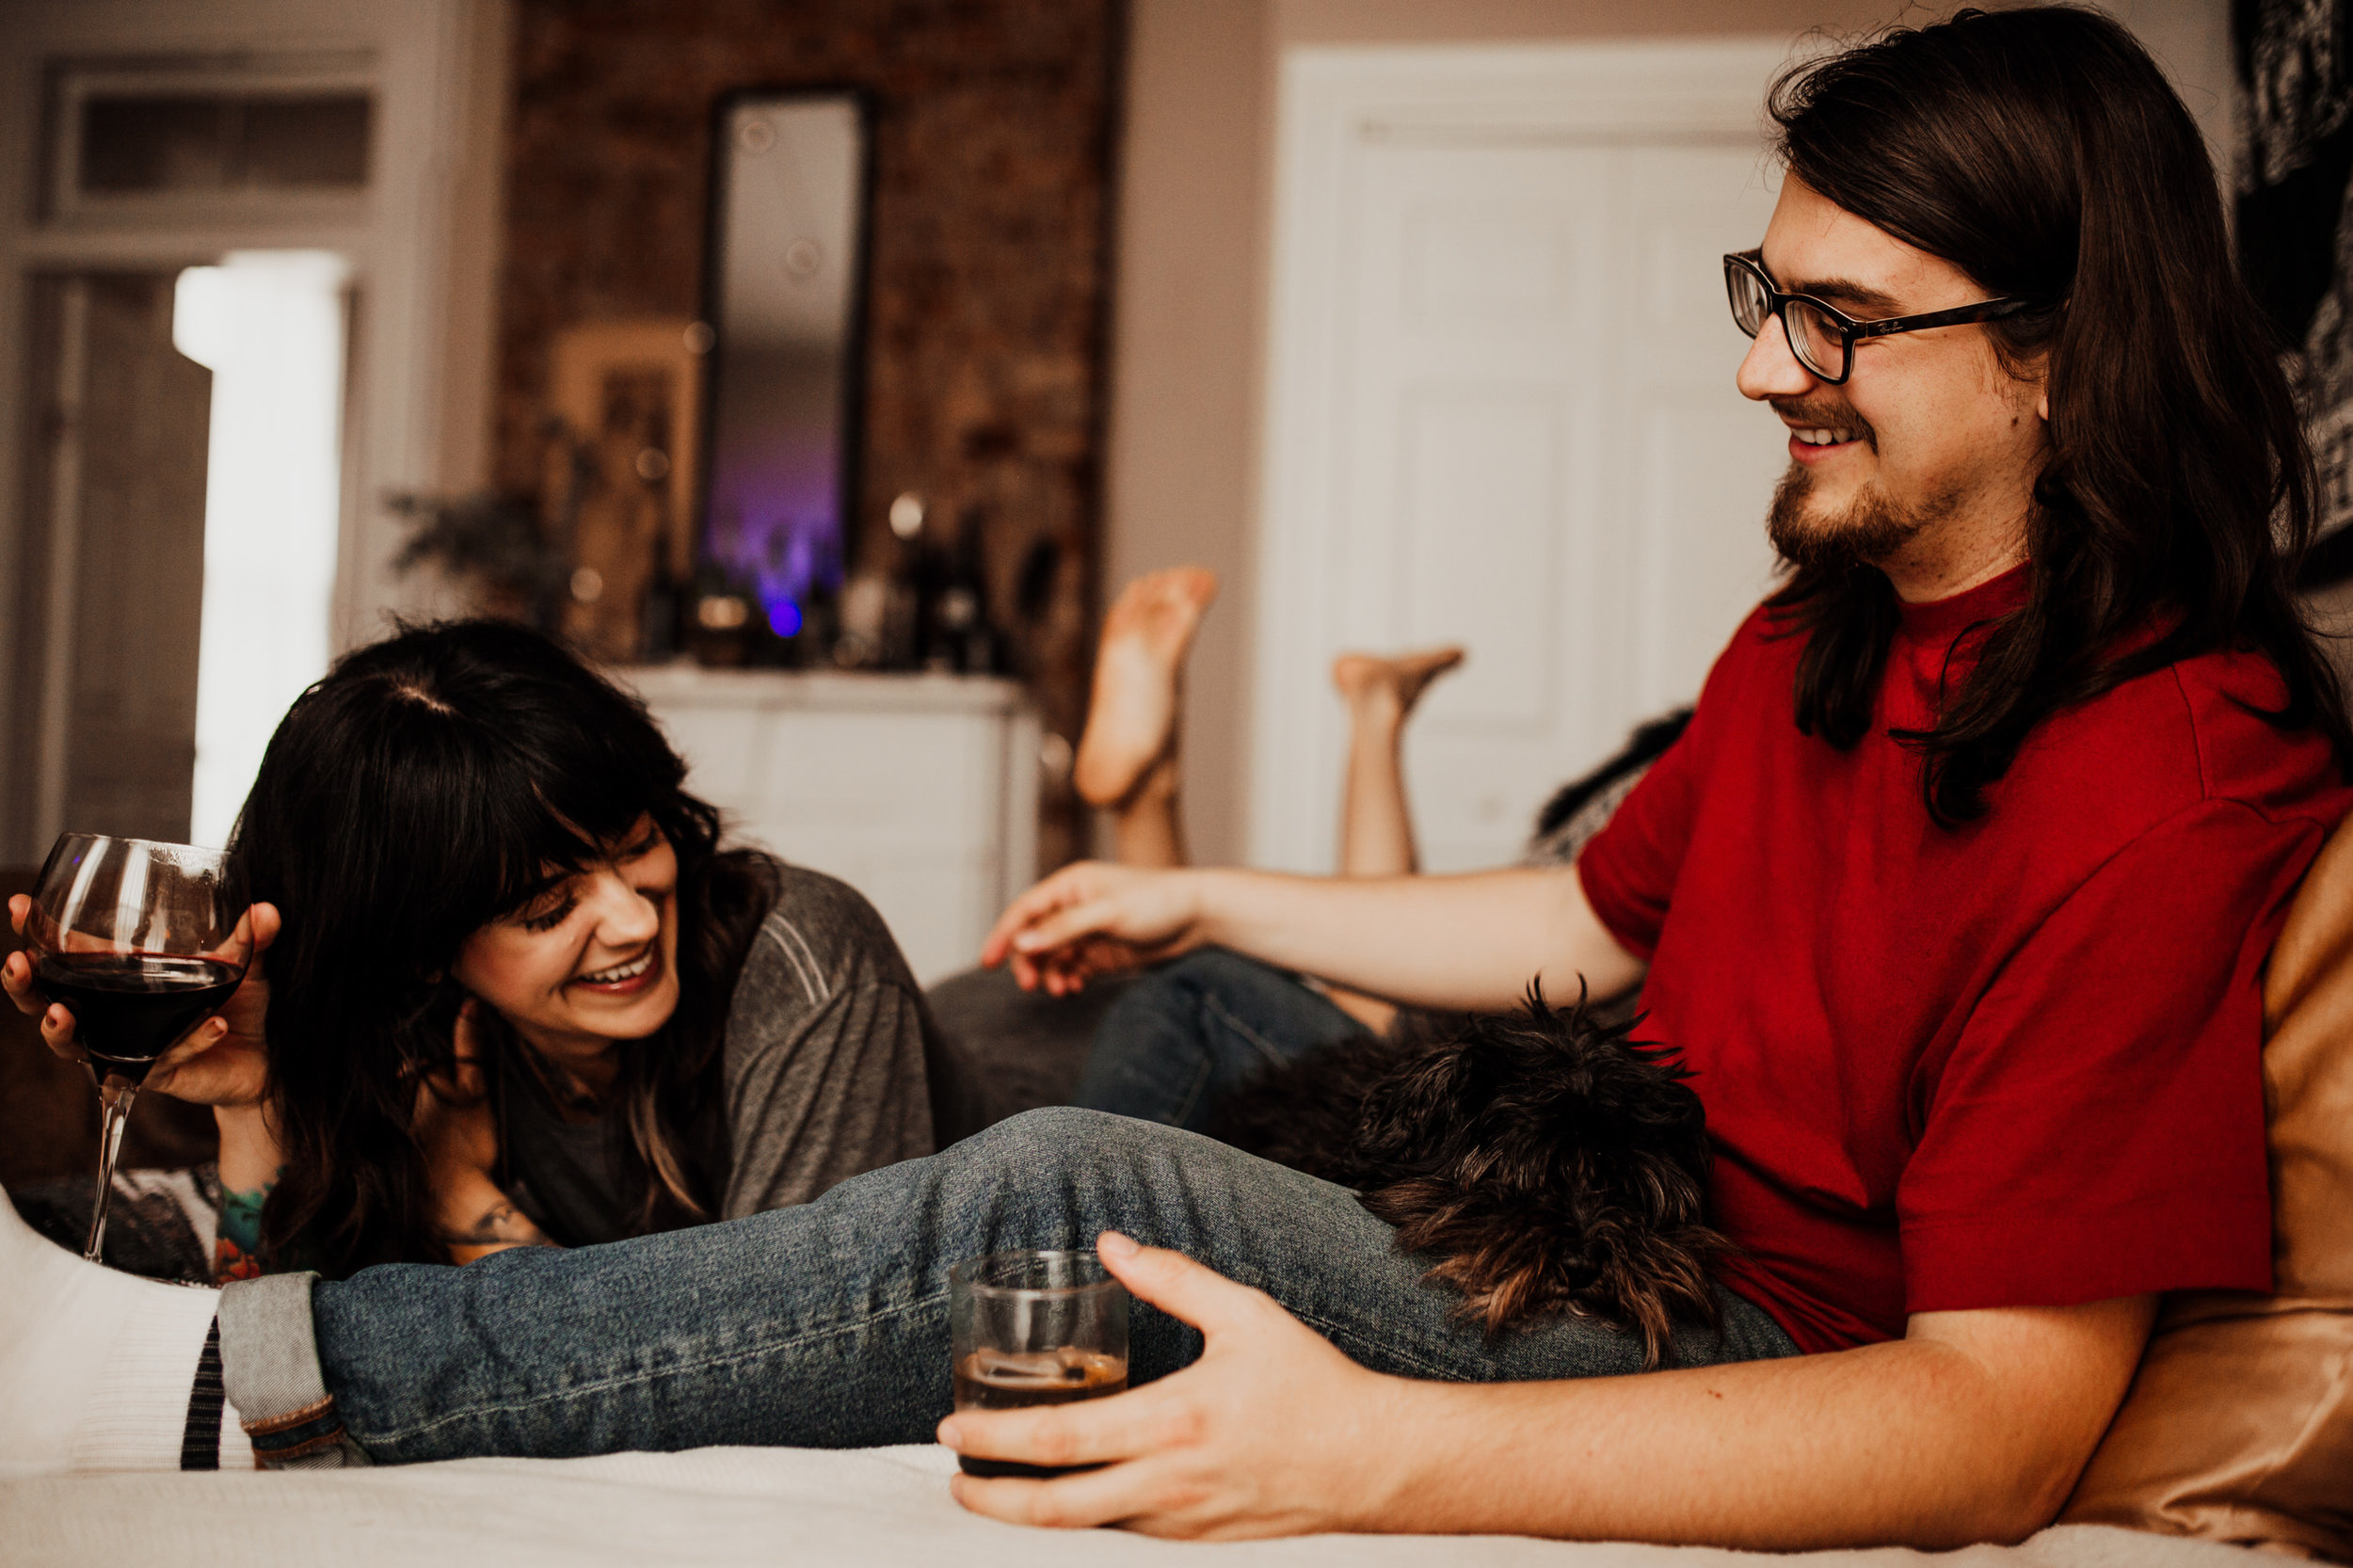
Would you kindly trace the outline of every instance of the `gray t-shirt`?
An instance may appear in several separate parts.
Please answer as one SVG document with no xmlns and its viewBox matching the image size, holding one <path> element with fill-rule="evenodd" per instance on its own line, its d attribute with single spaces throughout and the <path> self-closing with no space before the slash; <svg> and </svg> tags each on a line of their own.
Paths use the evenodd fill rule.
<svg viewBox="0 0 2353 1568">
<path fill-rule="evenodd" d="M 855 888 L 820 872 L 780 866 L 778 899 L 752 942 L 731 1000 L 724 1049 L 724 1100 L 686 1131 L 682 1152 L 710 1190 L 723 1193 L 718 1219 L 808 1201 L 847 1176 L 934 1151 L 934 1133 L 926 1063 L 927 1017 L 920 989 L 882 919 Z M 533 1073 L 509 1061 L 502 1073 L 507 1186 L 514 1202 L 552 1239 L 565 1245 L 596 1244 L 638 1234 L 643 1189 L 625 1185 L 627 1130 L 616 1112 L 584 1122 L 567 1121 Z"/>
</svg>

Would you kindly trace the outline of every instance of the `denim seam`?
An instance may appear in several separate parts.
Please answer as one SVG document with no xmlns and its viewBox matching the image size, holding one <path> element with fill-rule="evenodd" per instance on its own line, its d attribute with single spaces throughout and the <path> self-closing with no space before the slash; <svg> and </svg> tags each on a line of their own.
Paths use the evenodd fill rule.
<svg viewBox="0 0 2353 1568">
<path fill-rule="evenodd" d="M 1289 1060 L 1278 1048 L 1241 1020 L 1213 995 L 1204 995 L 1203 1003 L 1205 1010 L 1213 1014 L 1229 1029 L 1254 1046 L 1265 1060 L 1267 1066 L 1281 1067 Z"/>
<path fill-rule="evenodd" d="M 1205 1054 L 1199 1063 L 1192 1081 L 1176 1113 L 1166 1119 L 1166 1125 L 1180 1128 L 1187 1128 L 1194 1111 L 1213 1076 L 1214 1062 Z"/>
<path fill-rule="evenodd" d="M 1378 1349 L 1397 1361 L 1427 1374 L 1432 1381 L 1458 1382 L 1472 1381 L 1408 1352 L 1389 1345 L 1376 1346 L 1369 1336 L 1361 1335 L 1353 1325 L 1343 1324 L 1311 1312 L 1284 1305 L 1284 1309 L 1337 1347 L 1337 1340 L 1343 1336 L 1370 1349 Z M 1253 1277 L 1244 1278 L 1239 1271 L 1227 1277 L 1271 1296 L 1274 1295 L 1263 1272 L 1252 1271 Z M 1283 1305 L 1277 1296 L 1277 1305 Z"/>
<path fill-rule="evenodd" d="M 1442 1366 L 1433 1364 L 1390 1344 L 1384 1344 L 1378 1347 L 1383 1354 L 1425 1375 L 1428 1380 L 1454 1383 L 1469 1381 Z M 1360 1339 L 1353 1326 L 1338 1323 L 1314 1314 L 1293 1310 L 1293 1316 L 1318 1332 L 1329 1342 L 1336 1342 L 1343 1336 L 1353 1340 Z M 1363 1340 L 1369 1350 L 1374 1348 L 1369 1340 Z"/>
<path fill-rule="evenodd" d="M 949 1292 L 939 1291 L 905 1304 L 802 1333 L 767 1345 L 666 1367 L 657 1371 L 614 1377 L 511 1402 L 489 1403 L 447 1412 L 416 1426 L 366 1434 L 359 1439 L 364 1447 L 399 1444 L 446 1426 L 489 1416 L 506 1415 L 663 1379 L 713 1369 L 752 1359 L 787 1352 L 806 1344 L 858 1332 L 866 1327 L 946 1302 Z"/>
</svg>

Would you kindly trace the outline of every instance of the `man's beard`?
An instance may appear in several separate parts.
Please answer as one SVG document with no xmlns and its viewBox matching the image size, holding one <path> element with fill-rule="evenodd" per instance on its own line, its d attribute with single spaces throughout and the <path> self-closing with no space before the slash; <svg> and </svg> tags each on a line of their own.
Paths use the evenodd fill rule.
<svg viewBox="0 0 2353 1568">
<path fill-rule="evenodd" d="M 1827 517 L 1809 517 L 1807 508 L 1814 490 L 1814 474 L 1795 462 L 1775 489 L 1768 520 L 1768 538 L 1783 560 L 1801 570 L 1834 571 L 1887 559 L 1935 520 L 1932 509 L 1913 510 L 1899 505 L 1875 485 L 1865 487 L 1841 511 Z"/>
</svg>

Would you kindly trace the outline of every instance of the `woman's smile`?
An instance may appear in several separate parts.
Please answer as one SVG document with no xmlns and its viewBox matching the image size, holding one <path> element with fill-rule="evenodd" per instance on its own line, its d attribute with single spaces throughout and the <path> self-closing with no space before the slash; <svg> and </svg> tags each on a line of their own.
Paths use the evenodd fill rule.
<svg viewBox="0 0 2353 1568">
<path fill-rule="evenodd" d="M 576 977 L 568 984 L 596 995 L 613 997 L 633 997 L 660 981 L 664 968 L 660 946 L 650 946 L 632 959 Z"/>
</svg>

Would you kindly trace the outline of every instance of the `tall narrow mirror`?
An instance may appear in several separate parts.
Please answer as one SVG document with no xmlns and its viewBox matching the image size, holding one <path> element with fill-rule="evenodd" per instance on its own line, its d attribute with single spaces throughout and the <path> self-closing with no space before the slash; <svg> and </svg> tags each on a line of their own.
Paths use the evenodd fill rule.
<svg viewBox="0 0 2353 1568">
<path fill-rule="evenodd" d="M 788 637 L 800 632 L 804 604 L 840 584 L 853 496 L 852 439 L 860 344 L 868 132 L 863 104 L 851 93 L 764 92 L 731 96 L 718 114 L 708 318 L 715 330 L 710 376 L 710 444 L 703 549 L 705 560 L 754 599 L 774 632 Z"/>
</svg>

